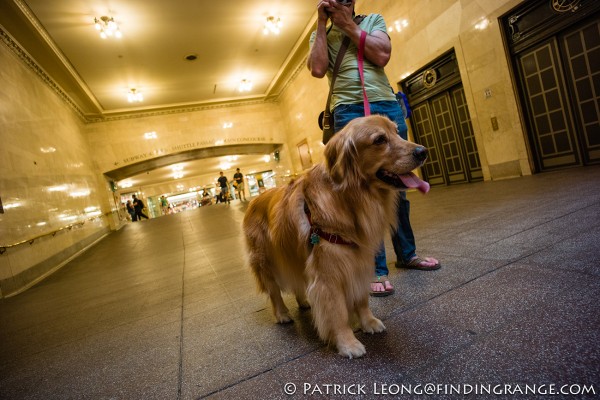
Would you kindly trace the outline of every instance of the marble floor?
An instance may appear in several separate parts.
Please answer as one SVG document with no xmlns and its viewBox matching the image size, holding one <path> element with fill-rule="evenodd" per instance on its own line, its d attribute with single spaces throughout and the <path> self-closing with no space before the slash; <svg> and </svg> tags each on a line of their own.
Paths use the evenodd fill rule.
<svg viewBox="0 0 600 400">
<path fill-rule="evenodd" d="M 552 398 L 590 398 L 600 396 L 600 166 L 593 166 L 500 181 L 433 188 L 427 196 L 410 192 L 411 217 L 419 254 L 439 257 L 444 267 L 434 272 L 394 269 L 395 256 L 389 239 L 386 243 L 395 295 L 371 300 L 372 310 L 388 326 L 385 334 L 356 334 L 368 349 L 365 358 L 347 360 L 318 340 L 308 311 L 300 311 L 291 297 L 284 297 L 296 323 L 277 326 L 265 297 L 257 293 L 251 274 L 244 268 L 241 223 L 247 203 L 220 204 L 131 224 L 113 233 L 42 282 L 17 296 L 0 300 L 0 399 L 177 399 L 400 398 L 456 399 L 470 391 L 470 398 L 548 398 L 543 394 L 557 392 Z"/>
</svg>

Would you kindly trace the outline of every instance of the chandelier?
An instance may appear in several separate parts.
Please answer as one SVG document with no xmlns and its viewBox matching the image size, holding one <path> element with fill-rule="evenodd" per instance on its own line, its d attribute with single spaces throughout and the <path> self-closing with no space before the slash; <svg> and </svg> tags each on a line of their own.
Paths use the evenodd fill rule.
<svg viewBox="0 0 600 400">
<path fill-rule="evenodd" d="M 277 35 L 281 32 L 282 22 L 280 17 L 268 16 L 265 23 L 263 31 L 264 34 L 267 35 L 271 33 Z"/>
<path fill-rule="evenodd" d="M 239 85 L 238 90 L 241 92 L 251 91 L 253 85 L 251 81 L 243 78 Z"/>
<path fill-rule="evenodd" d="M 100 31 L 100 38 L 105 39 L 110 36 L 113 36 L 117 38 L 121 38 L 122 34 L 119 29 L 119 28 L 113 17 L 103 16 L 99 18 L 94 18 L 95 26 L 96 30 Z"/>
<path fill-rule="evenodd" d="M 143 94 L 135 89 L 136 88 L 131 88 L 128 93 L 127 98 L 128 98 L 128 102 L 142 102 L 144 98 L 143 99 Z"/>
</svg>

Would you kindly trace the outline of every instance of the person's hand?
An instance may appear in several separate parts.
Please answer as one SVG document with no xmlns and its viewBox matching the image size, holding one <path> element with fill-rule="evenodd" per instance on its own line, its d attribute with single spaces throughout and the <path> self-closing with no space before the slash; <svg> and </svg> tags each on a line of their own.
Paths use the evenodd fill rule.
<svg viewBox="0 0 600 400">
<path fill-rule="evenodd" d="M 322 23 L 326 24 L 326 23 L 329 18 L 328 11 L 329 6 L 330 8 L 330 0 L 319 0 L 318 3 L 317 7 L 318 13 L 318 23 Z"/>
<path fill-rule="evenodd" d="M 328 15 L 334 25 L 345 31 L 349 27 L 354 27 L 352 12 L 352 7 L 343 5 L 334 0 L 329 0 L 329 6 L 327 9 Z"/>
</svg>

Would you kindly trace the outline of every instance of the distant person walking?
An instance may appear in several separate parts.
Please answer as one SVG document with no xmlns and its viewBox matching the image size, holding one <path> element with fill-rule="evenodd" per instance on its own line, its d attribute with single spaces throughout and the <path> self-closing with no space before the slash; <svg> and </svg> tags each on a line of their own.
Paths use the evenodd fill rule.
<svg viewBox="0 0 600 400">
<path fill-rule="evenodd" d="M 234 181 L 234 185 L 237 197 L 241 202 L 242 199 L 242 195 L 243 197 L 243 201 L 246 201 L 244 186 L 243 174 L 240 172 L 240 168 L 237 168 L 235 173 L 233 177 Z"/>
<path fill-rule="evenodd" d="M 169 213 L 169 203 L 165 196 L 164 195 L 160 197 L 160 201 L 161 205 L 162 213 L 165 215 Z"/>
<path fill-rule="evenodd" d="M 220 186 L 221 190 L 221 201 L 223 202 L 227 201 L 227 204 L 230 204 L 228 181 L 227 177 L 225 177 L 223 171 L 220 171 L 220 177 L 218 178 L 218 182 Z"/>
<path fill-rule="evenodd" d="M 130 215 L 132 222 L 136 222 L 137 221 L 137 217 L 134 206 L 133 205 L 131 202 L 131 200 L 127 200 L 126 205 L 127 211 Z"/>
<path fill-rule="evenodd" d="M 138 221 L 139 219 L 140 221 L 142 217 L 148 219 L 150 218 L 142 211 L 145 207 L 145 205 L 141 199 L 138 199 L 136 195 L 134 195 L 136 194 L 132 195 L 133 200 L 133 204 Z"/>
</svg>

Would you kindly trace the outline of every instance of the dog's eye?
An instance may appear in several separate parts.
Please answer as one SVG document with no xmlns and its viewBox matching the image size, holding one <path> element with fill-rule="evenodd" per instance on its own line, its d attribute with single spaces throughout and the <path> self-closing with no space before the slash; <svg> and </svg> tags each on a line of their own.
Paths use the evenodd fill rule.
<svg viewBox="0 0 600 400">
<path fill-rule="evenodd" d="M 386 135 L 380 135 L 376 137 L 373 142 L 374 145 L 380 145 L 385 144 L 388 142 L 387 137 Z"/>
</svg>

